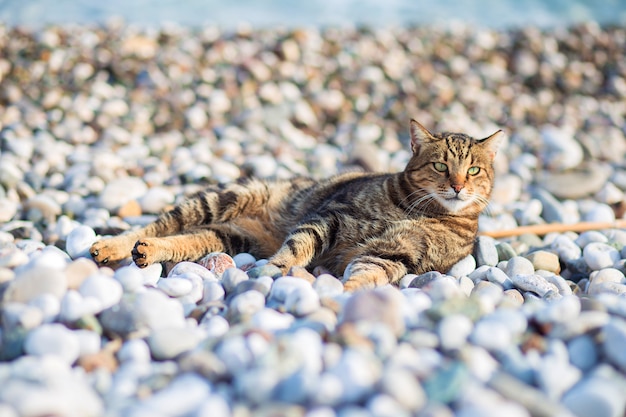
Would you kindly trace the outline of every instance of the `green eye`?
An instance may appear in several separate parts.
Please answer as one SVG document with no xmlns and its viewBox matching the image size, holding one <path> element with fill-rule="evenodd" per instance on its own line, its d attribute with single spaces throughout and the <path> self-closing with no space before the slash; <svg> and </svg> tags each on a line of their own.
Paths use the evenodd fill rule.
<svg viewBox="0 0 626 417">
<path fill-rule="evenodd" d="M 438 162 L 434 162 L 436 163 L 433 163 L 434 168 L 439 172 L 446 172 L 448 169 L 447 165 L 443 163 Z"/>
<path fill-rule="evenodd" d="M 477 175 L 480 171 L 480 168 L 475 166 L 471 167 L 470 167 L 467 172 L 468 174 L 473 176 Z"/>
</svg>

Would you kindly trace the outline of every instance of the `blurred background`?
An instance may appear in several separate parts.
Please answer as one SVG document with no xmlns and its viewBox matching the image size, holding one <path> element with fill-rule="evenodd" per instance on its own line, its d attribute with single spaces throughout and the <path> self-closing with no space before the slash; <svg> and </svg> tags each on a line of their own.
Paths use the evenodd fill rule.
<svg viewBox="0 0 626 417">
<path fill-rule="evenodd" d="M 18 24 L 36 27 L 50 23 L 91 23 L 102 22 L 112 16 L 122 17 L 128 22 L 143 25 L 157 25 L 167 21 L 188 25 L 215 24 L 228 29 L 245 22 L 257 27 L 283 26 L 364 24 L 371 25 L 422 24 L 438 24 L 447 25 L 461 22 L 467 24 L 495 28 L 521 26 L 530 24 L 541 27 L 561 26 L 584 21 L 618 24 L 626 22 L 626 0 L 466 0 L 460 1 L 450 0 L 428 1 L 396 0 L 381 1 L 371 0 L 325 0 L 321 1 L 259 0 L 226 1 L 220 0 L 137 0 L 133 1 L 121 0 L 98 1 L 86 0 L 0 0 L 0 21 L 10 24 Z"/>
</svg>

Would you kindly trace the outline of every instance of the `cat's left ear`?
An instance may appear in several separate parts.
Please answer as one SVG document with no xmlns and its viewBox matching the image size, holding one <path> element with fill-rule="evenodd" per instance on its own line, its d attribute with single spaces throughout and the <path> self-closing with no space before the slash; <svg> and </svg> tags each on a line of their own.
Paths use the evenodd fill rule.
<svg viewBox="0 0 626 417">
<path fill-rule="evenodd" d="M 498 130 L 498 131 L 486 138 L 479 141 L 486 149 L 492 161 L 494 160 L 498 150 L 501 145 L 502 141 L 504 137 L 504 133 L 502 130 Z"/>
<path fill-rule="evenodd" d="M 417 154 L 422 144 L 432 141 L 433 137 L 431 133 L 424 127 L 419 123 L 413 119 L 411 119 L 410 124 L 411 148 L 413 154 Z"/>
</svg>

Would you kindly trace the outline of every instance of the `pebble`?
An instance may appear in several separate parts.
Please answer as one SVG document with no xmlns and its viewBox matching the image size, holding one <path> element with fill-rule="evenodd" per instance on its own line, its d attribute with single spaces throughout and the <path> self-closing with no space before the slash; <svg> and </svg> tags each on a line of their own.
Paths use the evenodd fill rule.
<svg viewBox="0 0 626 417">
<path fill-rule="evenodd" d="M 479 266 L 485 265 L 492 266 L 496 266 L 499 260 L 498 251 L 496 247 L 496 243 L 495 239 L 489 237 L 483 236 L 479 236 L 476 240 L 474 248 L 474 257 L 476 261 L 476 265 Z"/>
<path fill-rule="evenodd" d="M 618 250 L 608 244 L 599 242 L 592 242 L 585 246 L 583 250 L 583 257 L 588 266 L 593 270 L 599 270 L 605 268 L 613 267 L 620 259 L 620 254 Z"/>
<path fill-rule="evenodd" d="M 174 327 L 163 327 L 153 331 L 147 339 L 148 346 L 153 357 L 158 360 L 165 360 L 172 359 L 183 353 L 195 348 L 199 340 L 198 334 L 190 329 Z"/>
<path fill-rule="evenodd" d="M 90 258 L 89 249 L 96 240 L 96 235 L 93 229 L 87 226 L 78 226 L 69 233 L 66 242 L 66 251 L 73 260 L 80 257 L 85 257 Z"/>
<path fill-rule="evenodd" d="M 38 356 L 49 355 L 54 355 L 62 360 L 69 365 L 73 364 L 78 358 L 80 354 L 80 341 L 78 336 L 72 331 L 60 324 L 54 323 L 49 324 L 45 324 L 31 331 L 26 338 L 24 345 L 24 349 L 27 354 Z"/>
<path fill-rule="evenodd" d="M 232 257 L 227 254 L 223 253 L 210 253 L 197 262 L 213 273 L 217 276 L 221 276 L 230 268 L 235 268 L 236 266 L 234 261 Z"/>
<path fill-rule="evenodd" d="M 556 274 L 560 273 L 561 268 L 560 265 L 558 255 L 551 252 L 540 250 L 541 251 L 532 252 L 525 256 L 529 260 L 530 260 L 535 270 L 542 270 L 552 272 Z"/>
<path fill-rule="evenodd" d="M 123 287 L 118 281 L 111 277 L 101 274 L 96 274 L 85 279 L 77 291 L 85 298 L 89 297 L 94 298 L 99 301 L 101 310 L 106 309 L 115 305 L 120 301 L 123 293 Z"/>
</svg>

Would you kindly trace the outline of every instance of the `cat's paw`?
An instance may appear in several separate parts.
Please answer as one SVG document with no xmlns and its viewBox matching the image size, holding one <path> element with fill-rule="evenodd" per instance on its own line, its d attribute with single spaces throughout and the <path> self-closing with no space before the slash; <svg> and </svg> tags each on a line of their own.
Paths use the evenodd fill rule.
<svg viewBox="0 0 626 417">
<path fill-rule="evenodd" d="M 110 266 L 117 263 L 129 257 L 130 255 L 130 250 L 124 239 L 115 238 L 107 238 L 93 243 L 89 251 L 92 258 L 97 264 Z"/>
<path fill-rule="evenodd" d="M 157 255 L 159 251 L 157 247 L 155 239 L 144 238 L 139 240 L 135 243 L 134 247 L 131 252 L 134 263 L 140 268 L 144 268 L 156 262 L 158 262 Z"/>
</svg>

